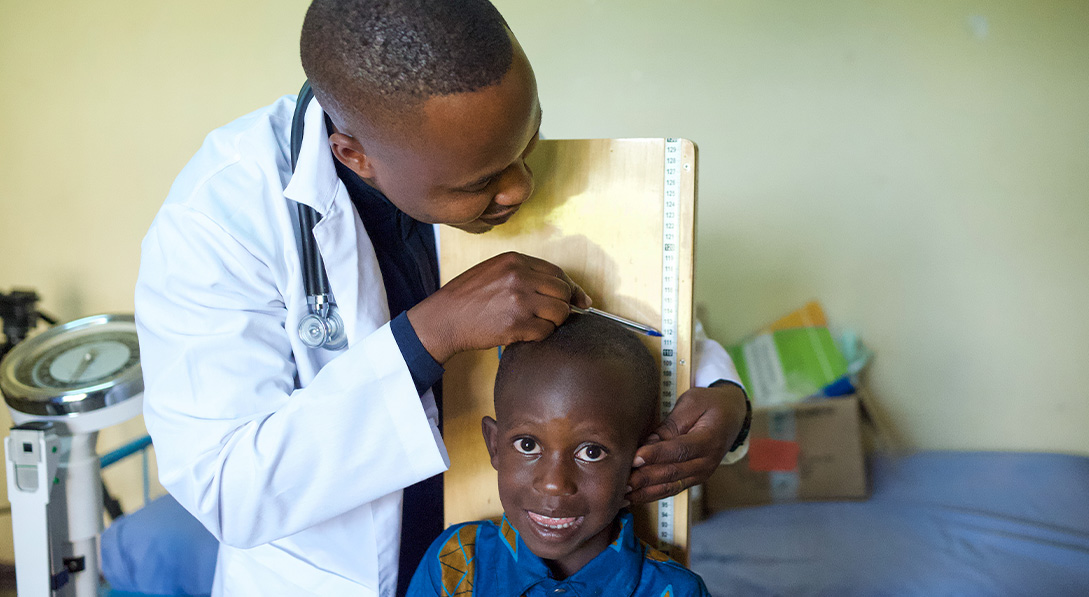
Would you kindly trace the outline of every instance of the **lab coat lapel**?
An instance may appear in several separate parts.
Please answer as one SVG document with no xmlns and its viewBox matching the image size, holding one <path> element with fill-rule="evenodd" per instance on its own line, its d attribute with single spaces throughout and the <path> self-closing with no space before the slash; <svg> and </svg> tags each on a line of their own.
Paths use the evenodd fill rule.
<svg viewBox="0 0 1089 597">
<path fill-rule="evenodd" d="M 389 311 L 380 270 L 372 244 L 344 188 L 340 187 L 338 194 L 342 196 L 323 217 L 315 227 L 314 232 L 325 265 L 333 295 L 345 324 L 349 345 L 354 344 L 355 340 L 366 336 L 389 321 Z"/>
<path fill-rule="evenodd" d="M 389 321 L 389 311 L 381 274 L 373 246 L 343 184 L 338 179 L 328 144 L 323 111 L 315 99 L 308 107 L 304 117 L 304 138 L 295 172 L 284 193 L 288 198 L 313 207 L 322 217 L 313 230 L 325 266 L 333 296 L 345 325 L 349 345 L 366 336 Z"/>
</svg>

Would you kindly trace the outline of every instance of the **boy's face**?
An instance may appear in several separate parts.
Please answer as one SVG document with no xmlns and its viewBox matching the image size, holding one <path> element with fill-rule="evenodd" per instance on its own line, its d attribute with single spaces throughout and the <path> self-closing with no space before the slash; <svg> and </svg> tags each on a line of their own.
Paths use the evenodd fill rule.
<svg viewBox="0 0 1089 597">
<path fill-rule="evenodd" d="M 452 225 L 471 232 L 484 232 L 507 221 L 530 196 L 533 189 L 532 174 L 524 161 L 536 146 L 542 116 L 533 70 L 517 42 L 511 35 L 514 55 L 511 68 L 499 83 L 473 92 L 434 97 L 426 100 L 405 125 L 407 133 L 382 135 L 365 141 L 333 135 L 331 139 L 338 158 L 367 182 L 385 194 L 401 211 L 422 222 Z M 335 146 L 346 142 L 354 152 L 346 160 Z"/>
<path fill-rule="evenodd" d="M 578 362 L 552 356 L 537 360 L 532 367 L 522 367 L 517 377 L 509 380 L 496 402 L 497 421 L 485 416 L 482 427 L 493 467 L 498 471 L 499 493 L 506 515 L 528 547 L 568 575 L 580 569 L 615 539 L 614 519 L 622 506 L 633 458 L 646 423 L 632 404 L 636 399 L 630 373 L 614 361 Z"/>
</svg>

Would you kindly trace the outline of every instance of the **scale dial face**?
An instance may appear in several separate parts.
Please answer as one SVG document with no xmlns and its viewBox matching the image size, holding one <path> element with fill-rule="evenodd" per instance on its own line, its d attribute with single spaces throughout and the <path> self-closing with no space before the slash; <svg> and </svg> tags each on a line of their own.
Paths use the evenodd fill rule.
<svg viewBox="0 0 1089 597">
<path fill-rule="evenodd" d="M 0 389 L 10 407 L 29 414 L 48 415 L 72 414 L 100 408 L 126 399 L 142 391 L 139 347 L 133 317 L 123 315 L 103 315 L 81 319 L 55 327 L 18 344 L 0 364 Z"/>
<path fill-rule="evenodd" d="M 43 354 L 33 365 L 31 372 L 31 381 L 40 387 L 67 390 L 76 389 L 103 382 L 131 367 L 139 366 L 139 349 L 134 335 L 115 331 L 96 334 L 90 337 L 70 339 L 59 344 Z"/>
</svg>

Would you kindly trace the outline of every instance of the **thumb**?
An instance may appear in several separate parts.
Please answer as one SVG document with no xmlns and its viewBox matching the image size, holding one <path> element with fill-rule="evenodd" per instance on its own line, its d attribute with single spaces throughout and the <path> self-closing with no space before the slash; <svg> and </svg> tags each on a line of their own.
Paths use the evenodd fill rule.
<svg viewBox="0 0 1089 597">
<path fill-rule="evenodd" d="M 653 432 L 651 437 L 655 436 L 660 440 L 667 441 L 680 436 L 688 432 L 695 424 L 702 413 L 690 408 L 685 408 L 689 405 L 684 401 L 682 395 L 682 399 L 677 403 L 669 414 Z"/>
</svg>

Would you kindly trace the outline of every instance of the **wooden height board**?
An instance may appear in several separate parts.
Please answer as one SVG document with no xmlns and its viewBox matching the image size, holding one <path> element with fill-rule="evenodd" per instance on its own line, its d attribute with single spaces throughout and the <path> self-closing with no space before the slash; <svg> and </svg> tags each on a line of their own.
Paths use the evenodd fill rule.
<svg viewBox="0 0 1089 597">
<path fill-rule="evenodd" d="M 439 246 L 441 280 L 443 284 L 474 265 L 506 251 L 516 251 L 544 259 L 561 267 L 592 296 L 595 307 L 658 328 L 662 327 L 664 219 L 667 150 L 681 155 L 669 186 L 677 186 L 677 210 L 669 217 L 677 224 L 676 273 L 669 272 L 677 281 L 675 397 L 687 390 L 691 379 L 693 253 L 696 187 L 696 147 L 684 139 L 667 144 L 665 139 L 625 139 L 621 140 L 541 140 L 529 161 L 536 183 L 535 193 L 508 222 L 485 234 L 473 235 L 448 227 L 441 227 Z M 481 434 L 481 417 L 494 414 L 492 389 L 498 364 L 498 350 L 461 353 L 447 362 L 444 378 L 444 436 L 451 460 L 451 468 L 445 475 L 445 524 L 502 516 L 496 481 Z M 670 556 L 687 564 L 689 515 L 687 491 L 673 499 Z M 659 511 L 654 504 L 637 509 L 637 533 L 651 545 L 658 545 Z M 661 339 L 644 339 L 652 354 L 661 358 Z"/>
</svg>

